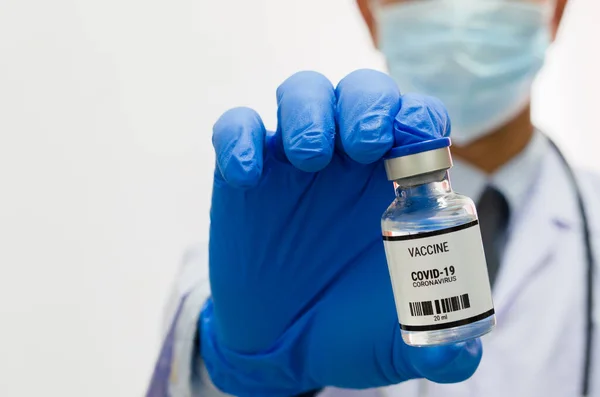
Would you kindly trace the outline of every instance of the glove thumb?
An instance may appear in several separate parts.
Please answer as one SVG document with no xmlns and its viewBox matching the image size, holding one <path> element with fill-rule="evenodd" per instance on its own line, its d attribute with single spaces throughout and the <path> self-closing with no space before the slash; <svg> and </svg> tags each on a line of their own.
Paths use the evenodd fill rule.
<svg viewBox="0 0 600 397">
<path fill-rule="evenodd" d="M 406 345 L 407 352 L 403 352 L 398 356 L 402 360 L 408 359 L 418 378 L 424 378 L 437 383 L 452 383 L 461 382 L 471 377 L 478 367 L 482 357 L 482 345 L 480 339 L 476 339 L 456 344 L 434 347 L 413 347 Z"/>
</svg>

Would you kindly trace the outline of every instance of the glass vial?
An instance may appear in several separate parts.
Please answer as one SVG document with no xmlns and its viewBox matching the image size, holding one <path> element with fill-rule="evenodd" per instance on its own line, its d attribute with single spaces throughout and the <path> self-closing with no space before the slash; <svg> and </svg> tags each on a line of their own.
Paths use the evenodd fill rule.
<svg viewBox="0 0 600 397">
<path fill-rule="evenodd" d="M 385 249 L 402 336 L 407 345 L 428 346 L 460 342 L 481 336 L 491 331 L 496 322 L 487 268 L 475 205 L 470 198 L 455 193 L 451 187 L 448 170 L 453 166 L 449 148 L 445 146 L 419 152 L 419 147 L 394 153 L 386 159 L 386 171 L 396 190 L 396 198 L 382 217 L 382 230 Z"/>
</svg>

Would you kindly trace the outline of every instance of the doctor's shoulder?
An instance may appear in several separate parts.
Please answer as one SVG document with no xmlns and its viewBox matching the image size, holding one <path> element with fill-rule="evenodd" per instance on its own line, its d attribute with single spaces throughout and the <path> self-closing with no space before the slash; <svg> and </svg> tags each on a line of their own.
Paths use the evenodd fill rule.
<svg viewBox="0 0 600 397">
<path fill-rule="evenodd" d="M 181 256 L 176 278 L 179 285 L 179 289 L 183 291 L 189 290 L 192 285 L 204 281 L 208 278 L 208 257 L 209 245 L 207 241 L 200 241 L 187 247 Z"/>
<path fill-rule="evenodd" d="M 206 290 L 202 293 L 208 297 L 209 293 L 208 278 L 208 242 L 198 242 L 187 247 L 176 263 L 172 264 L 174 269 L 173 273 L 173 277 L 170 284 L 170 292 L 163 310 L 163 322 L 164 330 L 166 332 L 184 296 L 188 295 L 194 289 L 199 289 Z"/>
</svg>

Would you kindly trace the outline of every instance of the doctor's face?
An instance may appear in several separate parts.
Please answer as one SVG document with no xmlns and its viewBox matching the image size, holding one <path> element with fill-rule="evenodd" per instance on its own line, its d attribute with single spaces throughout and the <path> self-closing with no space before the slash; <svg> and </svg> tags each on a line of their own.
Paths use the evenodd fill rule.
<svg viewBox="0 0 600 397">
<path fill-rule="evenodd" d="M 509 126 L 514 120 L 529 113 L 527 109 L 532 82 L 543 64 L 546 51 L 556 32 L 567 0 L 357 0 L 361 12 L 369 28 L 373 41 L 386 59 L 389 74 L 398 84 L 401 92 L 415 92 L 436 97 L 445 104 L 452 124 L 452 141 L 456 147 L 465 147 Z M 529 123 L 526 115 L 522 124 Z"/>
</svg>

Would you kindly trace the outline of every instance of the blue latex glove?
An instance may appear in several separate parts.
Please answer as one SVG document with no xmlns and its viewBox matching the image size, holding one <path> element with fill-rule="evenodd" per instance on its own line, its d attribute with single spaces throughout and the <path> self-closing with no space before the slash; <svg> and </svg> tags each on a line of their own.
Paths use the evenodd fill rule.
<svg viewBox="0 0 600 397">
<path fill-rule="evenodd" d="M 482 352 L 480 340 L 434 348 L 416 348 L 405 345 L 401 337 L 381 235 L 380 217 L 394 198 L 393 185 L 387 179 L 381 157 L 393 146 L 395 134 L 400 144 L 414 143 L 415 136 L 424 139 L 447 134 L 449 127 L 448 115 L 440 102 L 432 98 L 409 94 L 401 96 L 396 84 L 386 75 L 375 71 L 361 70 L 348 75 L 335 89 L 324 76 L 304 71 L 289 78 L 277 89 L 278 111 L 278 130 L 274 133 L 267 132 L 258 114 L 246 107 L 227 111 L 215 124 L 213 140 L 217 158 L 211 214 L 210 243 L 210 277 L 212 296 L 203 310 L 200 321 L 201 353 L 214 384 L 223 391 L 237 396 L 286 397 L 327 386 L 366 388 L 395 384 L 410 379 L 424 377 L 436 382 L 457 382 L 469 378 L 478 366 Z"/>
</svg>

